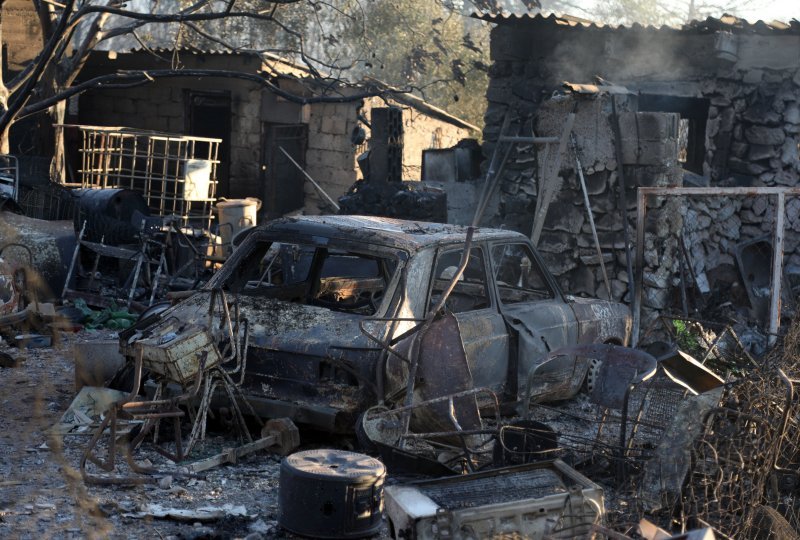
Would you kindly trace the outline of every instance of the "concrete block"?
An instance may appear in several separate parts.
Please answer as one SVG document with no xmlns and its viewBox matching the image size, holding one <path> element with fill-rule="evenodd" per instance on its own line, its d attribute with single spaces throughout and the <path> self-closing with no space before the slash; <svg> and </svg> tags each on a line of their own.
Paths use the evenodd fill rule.
<svg viewBox="0 0 800 540">
<path fill-rule="evenodd" d="M 637 137 L 641 140 L 652 141 L 659 141 L 665 139 L 676 138 L 678 133 L 679 115 L 675 113 L 651 112 L 623 112 L 619 114 L 620 130 L 623 135 L 630 138 Z"/>
<path fill-rule="evenodd" d="M 166 118 L 179 118 L 183 116 L 184 109 L 182 105 L 177 103 L 171 102 L 164 102 L 157 105 L 155 109 L 159 117 Z"/>
<path fill-rule="evenodd" d="M 338 134 L 342 135 L 346 133 L 346 119 L 341 117 L 329 117 L 322 118 L 321 126 L 321 130 L 323 133 L 334 134 Z"/>
<path fill-rule="evenodd" d="M 132 113 L 137 112 L 136 108 L 132 99 L 126 98 L 120 98 L 115 100 L 114 105 L 114 110 L 119 113 L 128 114 Z"/>
<path fill-rule="evenodd" d="M 185 126 L 183 118 L 167 118 L 167 130 L 172 133 L 183 133 L 185 129 Z"/>
<path fill-rule="evenodd" d="M 309 134 L 308 145 L 308 149 L 314 149 L 332 151 L 349 151 L 352 146 L 346 138 L 340 135 L 335 135 L 321 132 Z"/>
<path fill-rule="evenodd" d="M 623 165 L 661 165 L 668 166 L 676 163 L 678 155 L 677 139 L 667 139 L 656 141 L 651 141 L 640 139 L 623 138 L 621 142 Z"/>
</svg>

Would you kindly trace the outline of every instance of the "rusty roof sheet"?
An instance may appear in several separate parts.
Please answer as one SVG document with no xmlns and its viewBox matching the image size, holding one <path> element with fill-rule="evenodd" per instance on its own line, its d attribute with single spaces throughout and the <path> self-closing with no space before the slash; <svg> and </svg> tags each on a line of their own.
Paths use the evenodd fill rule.
<svg viewBox="0 0 800 540">
<path fill-rule="evenodd" d="M 777 34 L 800 34 L 800 20 L 794 19 L 788 23 L 777 21 L 767 22 L 760 20 L 752 23 L 746 20 L 727 14 L 719 18 L 709 17 L 703 20 L 692 21 L 680 26 L 661 25 L 657 26 L 634 23 L 630 25 L 609 25 L 566 14 L 548 13 L 504 13 L 473 13 L 472 17 L 497 24 L 539 24 L 605 31 L 623 30 L 695 33 L 700 34 L 721 31 L 736 33 Z"/>
</svg>

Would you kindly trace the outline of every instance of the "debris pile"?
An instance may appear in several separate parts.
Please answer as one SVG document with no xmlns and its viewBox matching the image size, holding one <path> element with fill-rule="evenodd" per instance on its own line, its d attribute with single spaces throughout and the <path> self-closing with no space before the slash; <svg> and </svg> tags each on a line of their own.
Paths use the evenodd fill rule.
<svg viewBox="0 0 800 540">
<path fill-rule="evenodd" d="M 384 216 L 403 219 L 443 223 L 447 223 L 447 205 L 445 192 L 431 187 L 421 186 L 419 182 L 388 182 L 378 183 L 358 180 L 339 201 L 341 214 Z"/>
</svg>

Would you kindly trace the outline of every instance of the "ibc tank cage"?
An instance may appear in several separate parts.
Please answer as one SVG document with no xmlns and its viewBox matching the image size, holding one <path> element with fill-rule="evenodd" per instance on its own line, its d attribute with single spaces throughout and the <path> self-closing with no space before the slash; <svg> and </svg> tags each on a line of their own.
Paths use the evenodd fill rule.
<svg viewBox="0 0 800 540">
<path fill-rule="evenodd" d="M 80 188 L 122 188 L 135 190 L 143 195 L 152 214 L 177 220 L 184 226 L 209 229 L 213 218 L 213 204 L 216 200 L 217 172 L 221 139 L 183 135 L 121 127 L 111 127 L 78 125 L 81 136 L 80 163 Z"/>
</svg>

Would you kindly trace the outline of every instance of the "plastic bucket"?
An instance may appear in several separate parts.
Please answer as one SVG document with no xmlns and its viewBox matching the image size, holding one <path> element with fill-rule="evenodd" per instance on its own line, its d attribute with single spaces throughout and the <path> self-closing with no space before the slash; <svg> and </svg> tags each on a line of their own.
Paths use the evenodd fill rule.
<svg viewBox="0 0 800 540">
<path fill-rule="evenodd" d="M 257 212 L 261 204 L 261 200 L 254 198 L 243 199 L 223 200 L 217 203 L 216 208 L 218 214 L 219 230 L 219 234 L 222 239 L 222 244 L 231 249 L 232 240 L 235 235 L 242 230 L 255 226 L 257 223 Z"/>
</svg>

